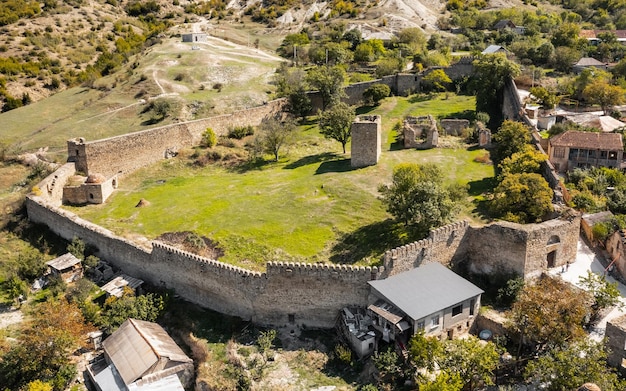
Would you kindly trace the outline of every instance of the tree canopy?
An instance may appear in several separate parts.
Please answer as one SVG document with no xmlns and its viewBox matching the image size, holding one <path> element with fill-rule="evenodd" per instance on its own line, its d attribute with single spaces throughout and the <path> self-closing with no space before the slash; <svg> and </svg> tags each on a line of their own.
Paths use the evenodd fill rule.
<svg viewBox="0 0 626 391">
<path fill-rule="evenodd" d="M 387 211 L 406 226 L 413 226 L 421 233 L 426 233 L 431 228 L 440 226 L 449 222 L 458 210 L 458 203 L 462 200 L 464 193 L 458 186 L 447 186 L 442 182 L 443 174 L 440 168 L 432 164 L 419 165 L 414 163 L 403 163 L 396 166 L 393 171 L 391 184 L 379 186 L 382 200 L 386 207 Z"/>
<path fill-rule="evenodd" d="M 501 125 L 493 138 L 496 143 L 495 154 L 494 159 L 499 162 L 511 156 L 515 153 L 524 151 L 531 139 L 530 130 L 522 123 L 515 121 L 505 120 Z"/>
<path fill-rule="evenodd" d="M 552 202 L 553 192 L 546 180 L 541 175 L 533 173 L 524 173 L 520 174 L 510 174 L 505 176 L 495 189 L 493 197 L 490 203 L 490 208 L 495 215 L 509 221 L 524 223 L 529 223 L 538 222 L 553 210 Z"/>
<path fill-rule="evenodd" d="M 346 145 L 351 136 L 351 125 L 355 117 L 355 112 L 354 108 L 342 102 L 339 102 L 327 110 L 319 113 L 319 123 L 320 133 L 327 138 L 333 139 L 341 143 L 344 155 L 346 152 Z"/>
<path fill-rule="evenodd" d="M 473 84 L 476 97 L 476 111 L 483 111 L 489 113 L 492 120 L 501 118 L 504 87 L 508 78 L 515 77 L 520 74 L 520 69 L 517 64 L 507 59 L 504 54 L 499 53 L 495 54 L 490 54 L 481 56 L 474 61 L 474 79 Z"/>
<path fill-rule="evenodd" d="M 342 66 L 337 65 L 335 66 L 326 66 L 313 68 L 309 71 L 306 79 L 311 87 L 319 91 L 322 102 L 322 110 L 326 110 L 326 108 L 334 103 L 338 102 L 344 93 L 342 87 L 346 76 L 345 71 Z"/>
</svg>

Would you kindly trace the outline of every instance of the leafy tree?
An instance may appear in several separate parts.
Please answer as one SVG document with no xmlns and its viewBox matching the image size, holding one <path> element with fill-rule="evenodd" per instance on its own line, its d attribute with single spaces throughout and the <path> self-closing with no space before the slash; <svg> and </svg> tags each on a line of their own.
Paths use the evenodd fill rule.
<svg viewBox="0 0 626 391">
<path fill-rule="evenodd" d="M 524 151 L 529 143 L 531 138 L 530 135 L 530 130 L 522 123 L 514 121 L 506 120 L 502 124 L 493 138 L 496 143 L 495 154 L 495 158 L 497 161 L 501 161 L 511 156 L 515 153 Z"/>
<path fill-rule="evenodd" d="M 81 260 L 85 258 L 85 249 L 86 247 L 84 241 L 77 237 L 74 237 L 71 242 L 66 248 L 68 252 L 72 254 L 76 257 Z"/>
<path fill-rule="evenodd" d="M 376 356 L 373 359 L 374 364 L 379 373 L 380 382 L 394 387 L 402 374 L 402 366 L 399 358 L 395 351 L 391 348 L 390 348 L 385 351 L 381 352 Z"/>
<path fill-rule="evenodd" d="M 21 296 L 26 297 L 29 292 L 29 288 L 28 284 L 17 275 L 13 275 L 3 283 L 3 289 L 6 293 L 9 298 L 13 300 L 19 305 L 19 297 Z"/>
<path fill-rule="evenodd" d="M 621 214 L 626 213 L 626 187 L 618 187 L 608 194 L 606 203 L 609 210 L 615 213 L 619 213 Z"/>
<path fill-rule="evenodd" d="M 355 117 L 355 112 L 353 108 L 345 103 L 339 102 L 326 111 L 320 112 L 319 115 L 319 123 L 320 133 L 327 138 L 333 139 L 341 143 L 344 155 L 346 152 L 346 145 L 351 136 L 351 125 Z"/>
<path fill-rule="evenodd" d="M 291 121 L 287 121 L 281 122 L 276 119 L 270 119 L 263 122 L 260 128 L 260 133 L 257 137 L 259 138 L 259 142 L 264 152 L 271 153 L 274 157 L 274 161 L 278 162 L 280 150 L 288 144 L 293 137 L 293 133 L 295 129 L 295 124 Z"/>
<path fill-rule="evenodd" d="M 405 64 L 402 58 L 394 57 L 387 57 L 382 59 L 378 62 L 376 66 L 375 73 L 377 78 L 381 78 L 385 76 L 394 74 L 403 70 Z"/>
<path fill-rule="evenodd" d="M 436 69 L 426 75 L 423 80 L 427 85 L 431 86 L 436 91 L 445 91 L 447 85 L 453 82 L 448 75 L 441 69 Z"/>
<path fill-rule="evenodd" d="M 545 154 L 541 153 L 527 143 L 522 150 L 514 153 L 500 162 L 499 167 L 500 175 L 505 176 L 509 174 L 535 173 L 540 174 L 541 172 L 541 165 L 547 160 L 547 156 Z"/>
<path fill-rule="evenodd" d="M 94 329 L 91 325 L 86 324 L 80 310 L 75 304 L 62 300 L 53 300 L 41 304 L 35 307 L 30 315 L 31 319 L 24 327 L 18 337 L 18 343 L 3 355 L 0 361 L 0 376 L 3 380 L 3 386 L 12 389 L 16 389 L 37 379 L 43 382 L 51 382 L 56 390 L 63 390 L 74 375 L 76 371 L 68 356 L 73 351 L 82 346 L 86 346 L 86 334 Z"/>
<path fill-rule="evenodd" d="M 529 361 L 525 371 L 526 380 L 541 384 L 548 391 L 575 390 L 583 384 L 589 382 L 595 383 L 604 391 L 617 391 L 626 389 L 626 385 L 606 364 L 607 354 L 601 342 L 596 342 L 585 338 L 573 343 L 552 348 L 544 355 L 535 360 Z"/>
<path fill-rule="evenodd" d="M 463 382 L 460 377 L 457 373 L 450 373 L 443 371 L 438 374 L 434 380 L 430 381 L 423 380 L 419 380 L 419 391 L 459 391 L 463 390 Z"/>
<path fill-rule="evenodd" d="M 555 92 L 551 91 L 544 87 L 540 86 L 536 87 L 532 87 L 529 92 L 536 98 L 539 104 L 541 104 L 544 109 L 549 110 L 553 109 L 560 102 L 560 98 Z"/>
<path fill-rule="evenodd" d="M 28 383 L 27 387 L 27 391 L 53 391 L 53 385 L 47 382 L 43 382 L 40 380 L 36 380 L 29 383 Z"/>
<path fill-rule="evenodd" d="M 309 71 L 306 79 L 313 88 L 319 91 L 322 102 L 322 110 L 326 110 L 328 106 L 340 100 L 344 93 L 342 87 L 343 84 L 346 77 L 343 67 L 339 66 L 325 66 L 323 67 L 315 67 Z"/>
<path fill-rule="evenodd" d="M 373 85 L 366 89 L 363 93 L 363 99 L 370 104 L 375 105 L 379 105 L 381 100 L 389 96 L 391 92 L 391 90 L 389 86 L 385 84 L 378 83 Z"/>
<path fill-rule="evenodd" d="M 423 330 L 421 330 L 413 336 L 409 341 L 409 345 L 408 350 L 410 359 L 412 363 L 416 368 L 431 371 L 435 370 L 437 366 L 436 364 L 443 353 L 443 346 L 440 340 L 434 337 L 426 337 Z"/>
<path fill-rule="evenodd" d="M 287 111 L 296 117 L 305 120 L 307 115 L 311 112 L 312 108 L 311 101 L 303 85 L 302 85 L 288 94 L 288 100 Z"/>
<path fill-rule="evenodd" d="M 586 101 L 587 101 L 591 104 L 596 104 L 600 106 L 604 112 L 605 115 L 608 115 L 611 108 L 621 104 L 624 102 L 624 95 L 626 94 L 626 90 L 622 87 L 610 84 L 606 80 L 596 79 L 583 89 L 583 95 Z"/>
<path fill-rule="evenodd" d="M 476 111 L 480 111 L 487 112 L 490 116 L 492 121 L 501 119 L 502 110 L 503 92 L 507 79 L 516 77 L 520 72 L 519 66 L 506 58 L 505 54 L 490 54 L 481 56 L 474 62 L 474 73 L 472 83 L 476 98 Z"/>
<path fill-rule="evenodd" d="M 580 30 L 580 26 L 575 23 L 562 23 L 553 34 L 551 41 L 555 47 L 570 47 L 574 48 L 578 45 Z"/>
<path fill-rule="evenodd" d="M 259 348 L 260 353 L 266 358 L 268 352 L 273 348 L 274 344 L 277 334 L 276 330 L 271 329 L 266 331 L 262 331 L 257 338 L 257 344 Z"/>
<path fill-rule="evenodd" d="M 152 110 L 155 116 L 154 120 L 160 121 L 164 119 L 168 116 L 171 109 L 172 109 L 172 105 L 169 100 L 161 99 L 156 99 L 152 104 Z"/>
<path fill-rule="evenodd" d="M 457 374 L 467 388 L 471 391 L 480 385 L 493 385 L 493 375 L 499 361 L 500 355 L 497 350 L 495 344 L 488 342 L 484 344 L 476 337 L 471 336 L 467 338 L 449 340 L 444 343 L 444 352 L 440 365 L 441 370 L 450 374 Z"/>
<path fill-rule="evenodd" d="M 133 318 L 153 322 L 161 315 L 165 308 L 165 302 L 164 298 L 156 294 L 150 293 L 139 296 L 135 296 L 131 289 L 125 290 L 121 298 L 117 298 L 114 296 L 109 297 L 105 302 L 103 312 L 101 315 L 99 323 L 107 332 L 111 333 L 116 330 L 119 326 L 129 318 Z"/>
<path fill-rule="evenodd" d="M 490 208 L 494 214 L 506 220 L 523 223 L 530 223 L 539 221 L 549 213 L 553 211 L 552 201 L 553 193 L 549 185 L 541 175 L 533 173 L 523 173 L 521 174 L 510 174 L 505 176 L 495 189 L 493 198 L 490 203 Z"/>
<path fill-rule="evenodd" d="M 499 288 L 497 293 L 496 300 L 498 304 L 507 307 L 511 306 L 517 299 L 525 284 L 525 281 L 523 277 L 516 277 L 514 278 L 510 278 L 503 287 Z"/>
<path fill-rule="evenodd" d="M 449 221 L 455 214 L 458 206 L 456 202 L 463 197 L 463 192 L 451 191 L 451 187 L 446 187 L 442 181 L 442 172 L 438 167 L 432 164 L 419 165 L 414 163 L 403 163 L 394 167 L 391 184 L 379 186 L 382 200 L 386 207 L 387 211 L 406 226 L 412 225 L 422 233 L 426 233 L 430 228 L 443 225 Z"/>
<path fill-rule="evenodd" d="M 583 327 L 585 318 L 588 314 L 588 308 L 589 295 L 585 292 L 576 291 L 565 282 L 548 277 L 544 277 L 533 284 L 526 284 L 517 300 L 513 305 L 511 316 L 513 328 L 522 335 L 529 338 L 534 344 L 534 351 L 539 352 L 551 347 L 565 346 L 570 342 L 586 337 Z"/>
<path fill-rule="evenodd" d="M 202 143 L 205 147 L 210 148 L 214 147 L 217 143 L 217 137 L 215 133 L 212 128 L 209 127 L 203 132 L 202 137 Z"/>
<path fill-rule="evenodd" d="M 35 250 L 21 251 L 17 258 L 18 268 L 17 272 L 20 278 L 28 282 L 31 282 L 38 278 L 43 276 L 47 268 L 47 266 L 42 257 L 41 253 Z"/>
<path fill-rule="evenodd" d="M 601 310 L 615 306 L 622 303 L 620 300 L 621 296 L 617 282 L 611 283 L 603 276 L 601 276 L 590 271 L 588 271 L 586 276 L 580 276 L 579 281 L 580 285 L 592 295 L 593 299 L 593 303 L 591 307 L 593 312 L 592 317 L 596 320 Z"/>
</svg>

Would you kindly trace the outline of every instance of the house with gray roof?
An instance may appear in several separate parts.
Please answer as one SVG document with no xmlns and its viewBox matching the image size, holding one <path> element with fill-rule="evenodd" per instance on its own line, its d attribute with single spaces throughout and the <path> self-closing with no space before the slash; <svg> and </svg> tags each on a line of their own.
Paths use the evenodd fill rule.
<svg viewBox="0 0 626 391">
<path fill-rule="evenodd" d="M 81 278 L 83 274 L 82 261 L 70 253 L 67 253 L 50 261 L 46 262 L 48 269 L 48 274 L 54 276 L 60 276 L 64 282 L 69 283 L 77 280 Z"/>
<path fill-rule="evenodd" d="M 394 340 L 404 345 L 411 336 L 422 330 L 428 336 L 437 336 L 444 335 L 450 338 L 469 329 L 480 306 L 480 300 L 483 290 L 463 278 L 439 263 L 429 263 L 382 280 L 373 280 L 368 282 L 371 287 L 370 302 L 368 309 L 375 330 L 382 333 L 382 339 L 388 342 Z"/>
<path fill-rule="evenodd" d="M 185 386 L 189 386 L 193 378 L 194 368 L 192 359 L 188 357 L 161 326 L 155 323 L 133 319 L 128 319 L 110 336 L 102 344 L 104 355 L 103 360 L 98 361 L 88 367 L 88 374 L 98 390 L 102 391 L 175 390 L 183 390 Z"/>
</svg>

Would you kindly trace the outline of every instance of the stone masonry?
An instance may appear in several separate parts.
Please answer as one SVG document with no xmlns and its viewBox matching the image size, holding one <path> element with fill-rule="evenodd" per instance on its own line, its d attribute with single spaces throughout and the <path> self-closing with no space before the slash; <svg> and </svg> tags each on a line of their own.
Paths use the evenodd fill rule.
<svg viewBox="0 0 626 391">
<path fill-rule="evenodd" d="M 354 168 L 363 167 L 377 164 L 381 154 L 381 117 L 377 115 L 368 116 L 365 115 L 356 117 L 351 126 L 351 166 Z"/>
</svg>

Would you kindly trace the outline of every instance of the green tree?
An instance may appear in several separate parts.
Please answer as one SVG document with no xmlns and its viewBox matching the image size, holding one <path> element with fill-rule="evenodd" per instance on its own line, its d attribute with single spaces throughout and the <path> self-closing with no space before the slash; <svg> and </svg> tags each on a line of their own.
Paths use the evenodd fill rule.
<svg viewBox="0 0 626 391">
<path fill-rule="evenodd" d="M 545 354 L 534 360 L 529 361 L 525 371 L 527 381 L 541 384 L 548 391 L 575 390 L 583 384 L 589 382 L 595 383 L 604 391 L 620 391 L 626 389 L 626 385 L 606 364 L 607 354 L 601 342 L 597 342 L 584 338 L 579 341 L 563 346 L 558 346 L 551 349 Z"/>
<path fill-rule="evenodd" d="M 540 174 L 543 171 L 541 166 L 547 159 L 546 155 L 537 151 L 533 146 L 526 144 L 522 150 L 514 153 L 500 162 L 499 166 L 498 166 L 501 176 L 505 176 L 511 174 L 534 173 Z"/>
<path fill-rule="evenodd" d="M 165 301 L 163 297 L 159 295 L 151 293 L 139 296 L 135 296 L 131 289 L 124 291 L 122 297 L 118 298 L 114 296 L 109 297 L 105 302 L 99 323 L 108 333 L 112 333 L 124 322 L 129 318 L 133 318 L 153 322 L 160 316 L 165 309 Z"/>
<path fill-rule="evenodd" d="M 53 385 L 47 382 L 43 382 L 40 380 L 36 380 L 29 383 L 28 383 L 27 387 L 27 391 L 53 391 Z"/>
<path fill-rule="evenodd" d="M 161 121 L 166 118 L 169 114 L 170 110 L 172 109 L 172 105 L 170 101 L 163 99 L 158 99 L 151 103 L 153 113 L 155 114 L 154 121 Z"/>
<path fill-rule="evenodd" d="M 540 105 L 541 104 L 544 109 L 549 110 L 554 109 L 559 102 L 560 98 L 556 93 L 542 86 L 532 87 L 530 90 L 531 95 L 535 97 Z"/>
<path fill-rule="evenodd" d="M 590 271 L 588 271 L 586 276 L 579 277 L 579 284 L 592 295 L 593 299 L 592 310 L 592 320 L 597 319 L 602 310 L 608 308 L 621 304 L 621 294 L 618 288 L 618 282 L 611 283 L 603 276 L 601 276 Z"/>
<path fill-rule="evenodd" d="M 476 337 L 471 336 L 467 338 L 449 340 L 444 343 L 444 352 L 440 365 L 441 370 L 450 374 L 457 374 L 467 388 L 471 391 L 480 385 L 494 385 L 493 378 L 494 372 L 498 364 L 500 356 L 494 343 L 488 342 L 484 344 Z"/>
<path fill-rule="evenodd" d="M 388 75 L 392 75 L 403 70 L 405 64 L 402 58 L 394 57 L 387 57 L 380 60 L 379 61 L 376 66 L 375 73 L 377 78 L 381 78 Z"/>
<path fill-rule="evenodd" d="M 212 128 L 209 127 L 203 132 L 202 137 L 202 143 L 205 147 L 210 148 L 214 147 L 217 143 L 217 137 L 215 133 Z"/>
<path fill-rule="evenodd" d="M 260 138 L 259 142 L 264 152 L 272 154 L 274 157 L 274 161 L 278 162 L 280 150 L 291 142 L 295 128 L 295 124 L 290 120 L 282 122 L 276 119 L 270 119 L 263 122 L 260 127 L 260 134 L 256 137 Z"/>
<path fill-rule="evenodd" d="M 269 351 L 273 348 L 274 344 L 277 334 L 276 330 L 271 329 L 269 330 L 260 332 L 259 336 L 257 338 L 257 344 L 259 348 L 260 353 L 266 358 Z"/>
<path fill-rule="evenodd" d="M 307 115 L 311 112 L 312 108 L 311 100 L 308 95 L 308 94 L 303 85 L 302 85 L 288 94 L 288 100 L 287 111 L 297 118 L 306 119 Z"/>
<path fill-rule="evenodd" d="M 381 100 L 389 96 L 391 92 L 391 90 L 389 86 L 385 84 L 378 83 L 372 85 L 363 92 L 363 97 L 368 104 L 375 105 L 379 105 Z"/>
<path fill-rule="evenodd" d="M 452 81 L 448 75 L 441 69 L 436 69 L 426 75 L 423 80 L 426 84 L 430 86 L 436 91 L 445 91 L 447 87 Z"/>
<path fill-rule="evenodd" d="M 589 294 L 577 292 L 565 282 L 549 277 L 544 277 L 533 284 L 527 283 L 513 305 L 511 315 L 513 329 L 533 342 L 534 352 L 541 352 L 552 347 L 565 346 L 569 343 L 587 337 L 583 327 L 585 319 L 588 314 L 588 303 L 590 299 Z"/>
<path fill-rule="evenodd" d="M 19 296 L 27 297 L 29 292 L 29 288 L 27 282 L 23 281 L 18 275 L 14 275 L 5 281 L 3 285 L 3 289 L 6 293 L 10 299 L 14 300 L 19 307 Z"/>
<path fill-rule="evenodd" d="M 16 389 L 35 380 L 52 383 L 55 390 L 63 391 L 76 372 L 75 367 L 69 359 L 69 354 L 80 347 L 85 346 L 87 333 L 95 329 L 86 323 L 79 308 L 75 304 L 62 300 L 51 300 L 35 306 L 29 315 L 31 320 L 25 325 L 18 336 L 18 341 L 10 350 L 3 355 L 0 361 L 0 376 L 3 380 L 3 388 Z"/>
<path fill-rule="evenodd" d="M 553 211 L 552 201 L 553 193 L 549 185 L 541 175 L 533 173 L 524 173 L 522 174 L 511 174 L 504 176 L 503 180 L 499 183 L 494 192 L 493 198 L 490 203 L 490 208 L 494 214 L 506 220 L 523 223 L 529 223 L 538 222 L 549 213 Z"/>
<path fill-rule="evenodd" d="M 443 371 L 438 373 L 435 379 L 430 381 L 421 379 L 418 381 L 419 385 L 419 391 L 459 391 L 463 390 L 463 382 L 460 377 L 457 373 L 450 373 Z"/>
<path fill-rule="evenodd" d="M 320 133 L 327 138 L 333 139 L 341 143 L 344 155 L 346 152 L 346 145 L 351 136 L 351 125 L 355 117 L 355 113 L 354 108 L 342 102 L 339 102 L 327 110 L 319 113 L 319 123 Z"/>
<path fill-rule="evenodd" d="M 391 348 L 390 348 L 385 351 L 381 352 L 376 356 L 373 359 L 374 364 L 379 373 L 379 382 L 388 386 L 395 387 L 398 380 L 402 374 L 402 366 L 399 358 L 395 351 Z"/>
<path fill-rule="evenodd" d="M 81 260 L 85 258 L 85 250 L 86 246 L 84 242 L 79 238 L 75 236 L 73 238 L 71 242 L 66 248 L 67 251 L 72 254 L 76 257 Z"/>
<path fill-rule="evenodd" d="M 624 97 L 626 93 L 625 89 L 619 86 L 610 84 L 608 81 L 601 79 L 596 79 L 586 86 L 583 92 L 584 99 L 591 104 L 595 104 L 600 106 L 604 112 L 605 115 L 608 115 L 611 108 L 621 104 L 624 102 Z"/>
<path fill-rule="evenodd" d="M 437 368 L 437 363 L 440 359 L 443 353 L 443 346 L 440 340 L 434 337 L 426 337 L 423 330 L 421 330 L 413 336 L 409 341 L 408 351 L 411 362 L 417 369 L 424 369 L 428 371 L 433 371 Z"/>
<path fill-rule="evenodd" d="M 515 153 L 524 151 L 529 143 L 531 138 L 529 129 L 524 124 L 515 121 L 505 120 L 502 124 L 493 138 L 496 143 L 495 154 L 494 159 L 499 162 L 511 156 Z"/>
<path fill-rule="evenodd" d="M 472 84 L 476 97 L 476 112 L 480 111 L 487 112 L 490 116 L 492 121 L 501 119 L 503 96 L 504 88 L 508 79 L 516 77 L 520 72 L 519 66 L 506 58 L 505 54 L 490 54 L 481 56 L 474 62 L 474 71 Z"/>
<path fill-rule="evenodd" d="M 381 199 L 386 207 L 387 211 L 406 226 L 413 226 L 421 233 L 425 233 L 433 227 L 440 226 L 450 221 L 458 209 L 457 201 L 463 197 L 463 192 L 451 191 L 451 187 L 447 187 L 442 183 L 443 174 L 439 168 L 432 164 L 419 165 L 414 163 L 403 163 L 394 167 L 391 184 L 380 186 Z"/>
<path fill-rule="evenodd" d="M 329 66 L 315 67 L 308 72 L 307 79 L 308 83 L 315 89 L 319 91 L 322 103 L 322 110 L 326 110 L 328 106 L 339 101 L 344 94 L 342 87 L 346 77 L 343 67 L 337 65 L 331 67 Z"/>
</svg>

